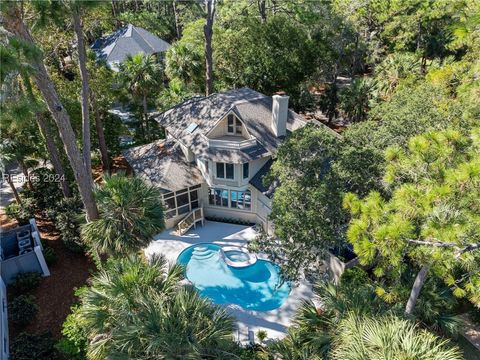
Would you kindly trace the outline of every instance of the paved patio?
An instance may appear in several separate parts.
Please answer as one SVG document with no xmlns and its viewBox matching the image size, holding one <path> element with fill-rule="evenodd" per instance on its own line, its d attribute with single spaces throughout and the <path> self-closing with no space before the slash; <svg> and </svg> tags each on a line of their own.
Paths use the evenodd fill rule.
<svg viewBox="0 0 480 360">
<path fill-rule="evenodd" d="M 177 236 L 173 234 L 173 229 L 167 230 L 157 235 L 151 243 L 145 250 L 146 257 L 148 257 L 154 254 L 163 254 L 167 259 L 173 263 L 182 250 L 192 245 L 204 242 L 209 242 L 221 245 L 227 245 L 244 246 L 255 237 L 256 233 L 253 227 L 208 221 L 205 221 L 205 227 L 197 226 L 197 229 L 192 229 L 183 236 Z M 238 329 L 236 335 L 237 340 L 243 343 L 247 341 L 248 337 L 248 330 L 256 332 L 261 329 L 266 331 L 268 335 L 268 339 L 276 339 L 284 337 L 288 328 L 291 324 L 294 316 L 303 299 L 309 299 L 313 295 L 311 287 L 306 281 L 302 281 L 297 287 L 293 288 L 289 296 L 282 306 L 274 310 L 265 312 L 248 310 L 244 309 L 237 305 L 227 305 L 228 311 L 238 319 Z M 266 258 L 261 254 L 257 254 L 259 258 Z"/>
</svg>

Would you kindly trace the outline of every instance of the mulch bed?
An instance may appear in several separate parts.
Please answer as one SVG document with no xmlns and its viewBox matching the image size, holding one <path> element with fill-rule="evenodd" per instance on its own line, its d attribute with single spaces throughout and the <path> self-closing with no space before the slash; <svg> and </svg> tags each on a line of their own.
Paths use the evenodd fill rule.
<svg viewBox="0 0 480 360">
<path fill-rule="evenodd" d="M 36 299 L 36 303 L 39 307 L 39 311 L 35 320 L 24 329 L 18 329 L 10 323 L 10 341 L 12 342 L 21 331 L 34 332 L 50 332 L 54 338 L 59 339 L 61 336 L 62 325 L 66 317 L 70 312 L 70 308 L 77 299 L 74 293 L 75 289 L 86 285 L 91 272 L 95 271 L 95 266 L 91 260 L 83 254 L 77 254 L 70 251 L 66 248 L 61 240 L 59 232 L 55 228 L 52 222 L 38 217 L 36 221 L 41 234 L 41 237 L 48 245 L 54 249 L 57 259 L 56 263 L 48 267 L 52 275 L 42 279 L 39 287 L 32 292 Z M 2 227 L 10 225 L 3 216 L 1 222 Z M 8 295 L 10 302 L 15 294 L 9 290 Z"/>
</svg>

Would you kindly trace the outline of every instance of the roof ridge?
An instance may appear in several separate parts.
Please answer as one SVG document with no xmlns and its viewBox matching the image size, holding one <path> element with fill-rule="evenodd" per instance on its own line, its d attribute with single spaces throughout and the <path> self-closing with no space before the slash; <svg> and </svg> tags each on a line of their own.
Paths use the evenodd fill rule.
<svg viewBox="0 0 480 360">
<path fill-rule="evenodd" d="M 132 35 L 134 29 L 136 33 L 153 51 L 154 48 L 152 44 L 143 36 L 142 35 L 137 29 L 141 29 L 145 31 L 148 31 L 140 27 L 135 27 L 137 26 L 132 25 Z"/>
</svg>

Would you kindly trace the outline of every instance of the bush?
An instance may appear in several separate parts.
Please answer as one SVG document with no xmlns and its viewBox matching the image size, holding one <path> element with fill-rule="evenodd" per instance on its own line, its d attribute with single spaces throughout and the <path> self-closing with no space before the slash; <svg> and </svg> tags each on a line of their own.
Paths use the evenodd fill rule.
<svg viewBox="0 0 480 360">
<path fill-rule="evenodd" d="M 20 326 L 25 326 L 29 324 L 36 316 L 38 312 L 38 306 L 34 302 L 35 298 L 33 296 L 21 295 L 12 300 L 9 306 L 9 316 L 11 321 L 16 324 Z"/>
<path fill-rule="evenodd" d="M 470 319 L 476 324 L 480 324 L 480 310 L 476 308 L 472 308 L 469 313 Z"/>
<path fill-rule="evenodd" d="M 14 288 L 21 293 L 25 293 L 39 286 L 41 280 L 41 276 L 39 273 L 35 272 L 23 272 L 25 273 L 21 273 L 17 274 L 13 283 Z"/>
<path fill-rule="evenodd" d="M 63 336 L 56 345 L 57 350 L 64 354 L 66 358 L 74 360 L 82 360 L 86 359 L 86 352 L 88 343 L 87 332 L 86 328 L 83 325 L 85 320 L 83 320 L 80 314 L 80 305 L 76 305 L 71 308 L 72 313 L 68 315 L 63 324 L 62 331 Z"/>
<path fill-rule="evenodd" d="M 34 199 L 34 208 L 38 211 L 42 211 L 55 205 L 62 197 L 62 195 L 59 183 L 56 179 L 56 174 L 51 169 L 45 168 L 38 168 L 30 172 L 31 181 L 32 185 L 32 189 L 24 189 L 23 196 Z"/>
<path fill-rule="evenodd" d="M 12 343 L 10 357 L 11 360 L 30 360 L 34 359 L 49 360 L 53 360 L 57 359 L 57 354 L 54 345 L 54 341 L 50 333 L 37 334 L 21 333 Z"/>
<path fill-rule="evenodd" d="M 353 267 L 353 268 L 345 270 L 341 277 L 341 281 L 343 285 L 353 287 L 359 287 L 363 285 L 371 283 L 371 281 L 366 271 L 358 267 Z"/>
<path fill-rule="evenodd" d="M 47 210 L 47 216 L 54 220 L 56 228 L 61 232 L 62 240 L 67 248 L 68 249 L 74 252 L 84 252 L 85 249 L 80 236 L 80 225 L 83 220 L 82 213 L 82 204 L 79 198 L 74 197 L 70 198 L 65 198 L 61 200 L 53 207 Z"/>
<path fill-rule="evenodd" d="M 46 262 L 48 266 L 52 265 L 57 262 L 57 257 L 55 252 L 53 248 L 48 245 L 44 240 L 42 240 L 43 254 Z"/>
<path fill-rule="evenodd" d="M 20 225 L 24 225 L 29 223 L 29 219 L 34 217 L 34 209 L 33 200 L 29 198 L 23 198 L 21 206 L 15 202 L 10 204 L 5 208 L 5 212 L 7 217 L 15 219 Z"/>
</svg>

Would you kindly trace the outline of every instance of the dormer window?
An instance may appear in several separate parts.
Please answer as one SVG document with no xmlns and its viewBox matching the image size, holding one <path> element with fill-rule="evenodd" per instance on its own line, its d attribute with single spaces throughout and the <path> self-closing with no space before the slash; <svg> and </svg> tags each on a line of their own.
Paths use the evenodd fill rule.
<svg viewBox="0 0 480 360">
<path fill-rule="evenodd" d="M 241 135 L 242 133 L 242 124 L 240 120 L 233 114 L 229 114 L 227 117 L 227 133 L 235 135 L 236 134 Z"/>
</svg>

